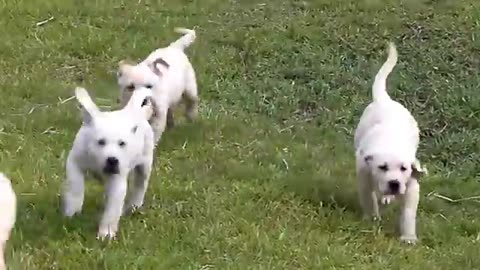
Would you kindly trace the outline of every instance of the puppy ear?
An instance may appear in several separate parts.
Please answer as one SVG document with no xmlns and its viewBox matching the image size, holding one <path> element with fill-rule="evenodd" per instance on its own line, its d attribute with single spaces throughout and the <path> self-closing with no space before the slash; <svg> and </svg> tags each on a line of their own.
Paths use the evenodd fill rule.
<svg viewBox="0 0 480 270">
<path fill-rule="evenodd" d="M 364 160 L 367 165 L 370 165 L 370 163 L 373 159 L 373 155 L 366 155 L 365 157 L 364 155 Z"/>
<path fill-rule="evenodd" d="M 140 88 L 133 92 L 133 93 L 124 109 L 128 110 L 133 113 L 137 113 L 143 118 L 149 120 L 153 114 L 154 110 L 154 101 L 151 95 L 151 90 L 146 88 Z"/>
<path fill-rule="evenodd" d="M 136 64 L 128 60 L 121 60 L 120 62 L 119 60 L 118 66 L 117 77 L 121 77 L 127 68 L 131 67 L 131 66 Z"/>
<path fill-rule="evenodd" d="M 154 73 L 158 76 L 160 76 L 158 77 L 162 76 L 162 73 L 159 68 L 155 63 L 151 63 L 153 64 L 148 65 L 149 67 L 153 72 Z"/>
<path fill-rule="evenodd" d="M 150 69 L 158 76 L 162 76 L 162 72 L 160 68 L 162 66 L 166 69 L 168 69 L 170 66 L 164 59 L 160 58 L 158 58 L 149 65 Z"/>
<path fill-rule="evenodd" d="M 145 98 L 142 102 L 141 107 L 142 114 L 144 117 L 144 118 L 148 120 L 152 118 L 155 113 L 155 107 L 156 107 L 154 99 L 150 96 L 146 97 Z"/>
<path fill-rule="evenodd" d="M 82 108 L 83 113 L 83 117 L 84 123 L 88 125 L 92 124 L 93 120 L 100 112 L 100 111 L 89 95 L 87 90 L 83 88 L 79 87 L 78 86 L 75 90 L 75 95 Z"/>
<path fill-rule="evenodd" d="M 118 62 L 118 67 L 120 68 L 122 67 L 135 65 L 137 64 L 135 63 L 134 62 L 127 59 L 123 59 L 125 60 L 122 60 Z"/>
<path fill-rule="evenodd" d="M 135 134 L 138 128 L 138 126 L 134 126 L 131 131 L 134 135 Z"/>
<path fill-rule="evenodd" d="M 417 158 L 411 165 L 412 173 L 411 172 L 411 177 L 416 179 L 419 180 L 424 176 L 428 174 L 428 172 L 425 168 L 421 166 L 421 165 Z"/>
</svg>

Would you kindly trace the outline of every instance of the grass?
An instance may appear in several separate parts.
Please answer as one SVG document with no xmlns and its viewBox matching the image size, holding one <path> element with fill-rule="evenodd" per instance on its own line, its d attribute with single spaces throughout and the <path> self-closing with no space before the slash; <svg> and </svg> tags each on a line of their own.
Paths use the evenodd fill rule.
<svg viewBox="0 0 480 270">
<path fill-rule="evenodd" d="M 12 180 L 19 198 L 18 220 L 7 249 L 7 260 L 12 269 L 479 269 L 480 211 L 478 200 L 449 202 L 432 195 L 439 194 L 455 199 L 479 195 L 480 162 L 480 104 L 478 67 L 480 63 L 480 7 L 476 0 L 448 1 L 313 0 L 307 1 L 280 0 L 250 1 L 193 0 L 171 1 L 36 1 L 0 1 L 0 88 L 3 94 L 0 100 L 0 167 Z M 65 156 L 82 121 L 75 102 L 59 102 L 71 96 L 76 85 L 86 86 L 102 105 L 111 106 L 117 96 L 115 73 L 116 63 L 123 58 L 142 59 L 153 49 L 167 44 L 179 36 L 172 31 L 175 26 L 197 27 L 198 39 L 188 52 L 196 69 L 202 97 L 201 118 L 194 124 L 185 123 L 166 133 L 157 151 L 154 172 L 143 212 L 122 219 L 118 241 L 108 243 L 97 242 L 95 236 L 102 202 L 101 189 L 96 183 L 89 183 L 83 214 L 70 221 L 60 215 L 59 190 L 64 177 Z M 352 132 L 362 110 L 370 100 L 372 78 L 386 57 L 386 43 L 395 40 L 400 54 L 399 63 L 389 78 L 390 94 L 410 108 L 422 128 L 422 144 L 418 154 L 431 173 L 423 182 L 418 226 L 420 241 L 415 247 L 399 243 L 394 227 L 396 218 L 395 209 L 390 209 L 381 223 L 363 222 L 360 217 L 354 183 Z M 55 19 L 39 27 L 34 24 L 51 16 Z"/>
</svg>

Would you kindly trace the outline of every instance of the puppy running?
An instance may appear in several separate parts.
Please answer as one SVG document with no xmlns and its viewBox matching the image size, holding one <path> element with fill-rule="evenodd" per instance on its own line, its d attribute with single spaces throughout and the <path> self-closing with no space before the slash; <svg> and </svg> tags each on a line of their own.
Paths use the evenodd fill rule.
<svg viewBox="0 0 480 270">
<path fill-rule="evenodd" d="M 8 240 L 10 236 L 11 231 L 14 226 L 16 219 L 16 197 L 15 193 L 12 188 L 11 182 L 4 174 L 0 173 L 0 253 L 0 270 L 5 270 L 6 266 L 4 256 L 5 247 Z"/>
<path fill-rule="evenodd" d="M 412 244 L 417 240 L 416 229 L 416 214 L 419 201 L 419 185 L 418 181 L 425 172 L 416 158 L 416 154 L 419 143 L 419 129 L 416 121 L 408 110 L 401 104 L 391 99 L 386 90 L 386 81 L 397 62 L 397 52 L 394 44 L 390 42 L 388 58 L 377 74 L 372 88 L 373 96 L 373 102 L 367 106 L 362 115 L 355 133 L 354 143 L 356 152 L 356 162 L 360 201 L 365 217 L 380 218 L 377 195 L 381 197 L 382 204 L 387 204 L 396 197 L 401 198 L 402 206 L 400 224 L 401 240 Z"/>
<path fill-rule="evenodd" d="M 148 120 L 153 112 L 153 106 L 150 89 L 138 88 L 123 109 L 110 112 L 103 112 L 99 110 L 84 88 L 76 88 L 75 95 L 82 107 L 83 115 L 83 124 L 77 134 L 66 162 L 66 181 L 63 194 L 64 210 L 64 215 L 70 217 L 81 211 L 84 199 L 84 185 L 85 175 L 87 171 L 100 180 L 105 180 L 106 190 L 106 206 L 100 222 L 97 238 L 101 239 L 108 238 L 115 238 L 118 227 L 119 220 L 123 212 L 132 211 L 143 205 L 144 197 L 148 184 L 152 167 L 154 147 L 153 132 Z M 125 205 L 124 201 L 127 193 L 127 179 L 131 171 L 133 175 L 133 188 Z"/>
<path fill-rule="evenodd" d="M 154 130 L 155 142 L 157 143 L 165 129 L 166 126 L 170 128 L 174 126 L 173 109 L 183 100 L 186 104 L 186 115 L 189 120 L 193 120 L 198 115 L 198 104 L 199 100 L 195 72 L 184 50 L 188 47 L 195 41 L 196 37 L 195 31 L 183 28 L 175 28 L 175 32 L 183 34 L 181 38 L 172 43 L 167 47 L 158 49 L 151 53 L 145 60 L 140 63 L 135 65 L 126 63 L 125 61 L 120 61 L 117 75 L 118 83 L 120 87 L 120 102 L 125 105 L 134 91 L 142 87 L 152 89 L 156 106 L 156 110 L 153 117 L 150 121 Z"/>
</svg>

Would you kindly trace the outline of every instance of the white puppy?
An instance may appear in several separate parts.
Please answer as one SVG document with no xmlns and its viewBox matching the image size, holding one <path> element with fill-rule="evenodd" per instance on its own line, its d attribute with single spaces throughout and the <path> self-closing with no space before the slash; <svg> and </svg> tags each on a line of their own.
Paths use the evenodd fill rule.
<svg viewBox="0 0 480 270">
<path fill-rule="evenodd" d="M 373 102 L 367 106 L 362 115 L 355 133 L 354 143 L 356 152 L 356 162 L 360 201 L 365 217 L 380 218 L 377 195 L 381 197 L 382 203 L 387 204 L 397 196 L 402 200 L 402 210 L 400 221 L 401 240 L 411 243 L 417 241 L 416 228 L 416 214 L 419 201 L 419 185 L 418 181 L 424 172 L 416 158 L 416 154 L 419 143 L 419 129 L 416 121 L 409 111 L 401 104 L 391 99 L 386 90 L 386 79 L 397 63 L 397 52 L 394 44 L 390 42 L 388 58 L 377 74 L 372 88 L 373 94 Z"/>
<path fill-rule="evenodd" d="M 16 219 L 16 196 L 13 190 L 10 180 L 1 173 L 0 174 L 0 253 L 0 270 L 5 270 L 6 266 L 4 257 L 4 253 L 6 244 L 10 236 L 11 231 L 14 226 Z"/>
<path fill-rule="evenodd" d="M 181 38 L 172 43 L 167 47 L 158 49 L 151 53 L 145 60 L 138 64 L 129 64 L 124 61 L 119 62 L 119 69 L 117 73 L 118 83 L 120 87 L 120 101 L 123 105 L 128 101 L 132 93 L 137 89 L 143 87 L 152 89 L 156 105 L 156 110 L 153 117 L 150 121 L 154 130 L 155 142 L 157 143 L 166 127 L 174 127 L 173 108 L 183 100 L 186 104 L 186 115 L 189 120 L 194 119 L 198 113 L 198 95 L 195 71 L 184 51 L 195 40 L 196 36 L 195 31 L 183 28 L 175 28 L 176 32 L 184 34 Z"/>
<path fill-rule="evenodd" d="M 66 162 L 66 181 L 63 194 L 64 208 L 64 214 L 69 217 L 81 211 L 84 199 L 84 180 L 87 170 L 100 180 L 106 180 L 106 201 L 105 210 L 100 222 L 97 238 L 103 239 L 115 237 L 122 212 L 131 211 L 143 205 L 144 197 L 147 188 L 152 167 L 154 146 L 152 129 L 147 120 L 153 114 L 151 91 L 145 88 L 138 89 L 123 109 L 109 112 L 103 112 L 99 110 L 84 88 L 76 88 L 75 95 L 82 107 L 83 113 L 83 124 L 77 134 Z M 133 175 L 133 189 L 126 204 L 124 205 L 127 189 L 127 179 L 131 171 Z"/>
</svg>

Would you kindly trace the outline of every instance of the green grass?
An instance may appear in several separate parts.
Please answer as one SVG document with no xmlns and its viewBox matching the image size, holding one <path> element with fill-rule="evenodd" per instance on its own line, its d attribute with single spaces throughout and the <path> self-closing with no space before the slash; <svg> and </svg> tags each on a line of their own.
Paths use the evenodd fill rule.
<svg viewBox="0 0 480 270">
<path fill-rule="evenodd" d="M 480 6 L 476 0 L 399 1 L 319 0 L 302 1 L 284 0 L 246 1 L 197 0 L 167 1 L 42 1 L 13 0 L 0 2 L 0 92 L 0 167 L 12 180 L 18 196 L 18 220 L 7 249 L 7 258 L 11 269 L 479 269 L 480 208 L 477 200 L 466 200 L 453 203 L 432 196 L 436 193 L 455 199 L 478 195 L 480 171 L 480 104 L 478 67 L 480 63 Z M 86 86 L 102 105 L 113 105 L 118 92 L 114 76 L 117 62 L 124 58 L 141 59 L 154 49 L 167 44 L 179 36 L 172 31 L 175 26 L 197 27 L 198 39 L 188 52 L 196 69 L 202 98 L 200 119 L 194 124 L 183 123 L 165 134 L 157 152 L 154 171 L 143 212 L 122 219 L 118 240 L 109 244 L 96 241 L 95 236 L 102 203 L 101 187 L 93 182 L 88 185 L 84 212 L 70 221 L 60 215 L 59 190 L 65 174 L 65 156 L 81 123 L 80 115 L 75 102 L 58 102 L 71 96 L 76 85 Z M 395 41 L 399 51 L 399 63 L 389 78 L 390 94 L 413 111 L 422 129 L 422 143 L 418 153 L 431 174 L 423 180 L 418 223 L 420 242 L 415 246 L 401 245 L 394 228 L 396 217 L 395 209 L 390 209 L 381 223 L 362 222 L 357 202 L 353 164 L 352 133 L 362 110 L 370 100 L 370 89 L 373 77 L 386 57 L 386 42 Z M 39 28 L 34 23 L 51 17 L 55 19 Z"/>
</svg>

